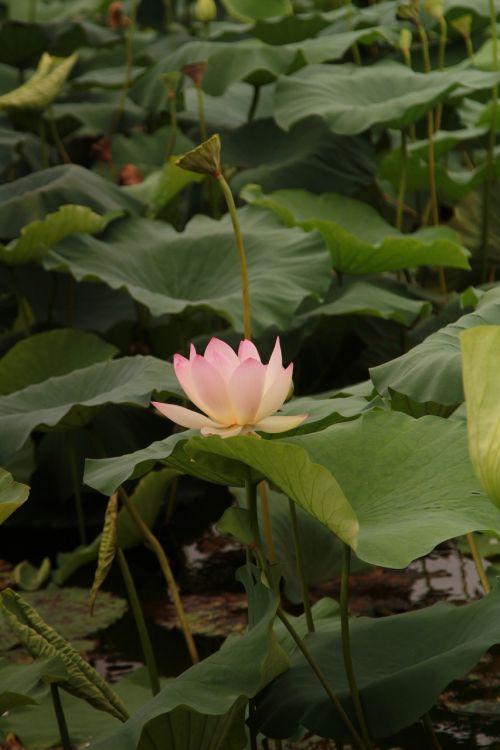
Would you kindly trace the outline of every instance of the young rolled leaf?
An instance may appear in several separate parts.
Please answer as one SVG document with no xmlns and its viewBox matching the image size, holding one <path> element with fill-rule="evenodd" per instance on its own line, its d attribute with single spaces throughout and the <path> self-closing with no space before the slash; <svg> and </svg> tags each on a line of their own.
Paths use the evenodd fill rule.
<svg viewBox="0 0 500 750">
<path fill-rule="evenodd" d="M 51 569 L 51 563 L 50 558 L 45 557 L 38 568 L 30 563 L 27 559 L 15 566 L 14 571 L 14 578 L 16 585 L 24 591 L 35 591 L 40 588 L 50 575 Z"/>
<path fill-rule="evenodd" d="M 468 431 L 469 453 L 476 473 L 484 489 L 494 504 L 500 507 L 500 385 L 498 378 L 500 370 L 500 326 L 481 326 L 460 332 L 460 340 Z"/>
<path fill-rule="evenodd" d="M 48 625 L 26 601 L 10 588 L 0 593 L 0 610 L 10 627 L 33 658 L 59 656 L 63 661 L 69 676 L 68 680 L 61 683 L 61 687 L 86 701 L 99 710 L 107 712 L 123 722 L 128 718 L 128 712 L 121 700 L 103 678 L 57 633 Z"/>
<path fill-rule="evenodd" d="M 93 613 L 94 607 L 98 592 L 109 572 L 111 568 L 116 554 L 117 544 L 117 527 L 118 505 L 118 497 L 116 493 L 110 497 L 106 511 L 103 529 L 99 547 L 98 563 L 89 599 L 90 612 Z"/>
<path fill-rule="evenodd" d="M 76 53 L 66 58 L 60 58 L 44 53 L 40 59 L 38 67 L 34 74 L 28 81 L 12 91 L 0 96 L 0 110 L 13 111 L 19 110 L 42 111 L 48 107 L 58 95 L 77 60 Z"/>
<path fill-rule="evenodd" d="M 12 475 L 4 469 L 0 468 L 0 524 L 4 522 L 17 508 L 25 502 L 29 494 L 29 486 L 14 481 Z"/>
</svg>

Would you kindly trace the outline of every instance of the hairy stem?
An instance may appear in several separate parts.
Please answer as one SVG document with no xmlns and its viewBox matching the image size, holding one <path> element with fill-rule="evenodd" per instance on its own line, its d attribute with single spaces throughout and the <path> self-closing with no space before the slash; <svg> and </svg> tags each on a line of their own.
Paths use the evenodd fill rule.
<svg viewBox="0 0 500 750">
<path fill-rule="evenodd" d="M 156 556 L 165 579 L 182 629 L 188 650 L 193 664 L 199 662 L 199 656 L 178 590 L 177 585 L 170 564 L 163 548 L 159 541 L 143 520 L 141 516 L 133 505 L 124 489 L 120 487 L 119 492 L 122 501 L 136 526 L 152 549 Z"/>
<path fill-rule="evenodd" d="M 123 579 L 138 633 L 145 662 L 147 667 L 153 696 L 160 692 L 160 685 L 157 667 L 151 642 L 142 609 L 137 592 L 125 555 L 122 549 L 118 546 L 117 551 L 117 557 Z"/>
<path fill-rule="evenodd" d="M 344 664 L 354 708 L 364 742 L 367 748 L 371 748 L 372 746 L 366 722 L 353 666 L 350 637 L 348 602 L 351 552 L 350 547 L 346 544 L 342 542 L 342 566 L 340 595 L 342 647 Z"/>
<path fill-rule="evenodd" d="M 231 189 L 229 185 L 221 173 L 218 172 L 213 175 L 217 180 L 223 192 L 231 218 L 239 257 L 241 282 L 242 288 L 243 320 L 243 327 L 245 339 L 251 340 L 250 298 L 249 287 L 248 272 L 245 249 L 236 207 Z"/>
<path fill-rule="evenodd" d="M 172 96 L 169 92 L 170 118 L 170 127 L 171 129 L 166 151 L 166 161 L 168 161 L 172 155 L 174 151 L 177 135 L 177 104 L 175 92 L 172 92 Z"/>
<path fill-rule="evenodd" d="M 61 743 L 63 750 L 72 750 L 72 746 L 64 713 L 57 685 L 55 683 L 51 683 L 50 688 L 51 692 L 51 696 L 59 732 Z"/>
<path fill-rule="evenodd" d="M 403 225 L 403 215 L 406 189 L 407 167 L 407 139 L 406 132 L 403 128 L 401 131 L 401 165 L 397 205 L 397 209 L 396 226 L 399 231 L 402 231 Z"/>
<path fill-rule="evenodd" d="M 466 537 L 479 579 L 486 595 L 492 590 L 488 580 L 481 556 L 479 552 L 475 538 L 473 533 L 468 533 Z"/>
<path fill-rule="evenodd" d="M 276 557 L 272 529 L 272 525 L 269 507 L 268 486 L 265 480 L 259 483 L 258 487 L 261 503 L 261 513 L 263 525 L 263 530 L 268 559 L 272 563 L 276 562 Z"/>
<path fill-rule="evenodd" d="M 304 566 L 302 546 L 300 536 L 300 531 L 297 518 L 296 508 L 293 500 L 289 499 L 289 508 L 292 525 L 293 536 L 296 560 L 296 566 L 301 588 L 302 600 L 309 634 L 315 630 L 311 607 L 307 582 Z"/>
</svg>

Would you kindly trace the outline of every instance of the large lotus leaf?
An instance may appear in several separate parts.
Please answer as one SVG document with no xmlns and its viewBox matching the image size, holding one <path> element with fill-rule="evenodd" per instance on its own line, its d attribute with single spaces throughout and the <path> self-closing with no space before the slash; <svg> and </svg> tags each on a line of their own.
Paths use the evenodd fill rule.
<svg viewBox="0 0 500 750">
<path fill-rule="evenodd" d="M 42 218 L 66 204 L 69 196 L 75 204 L 86 206 L 98 213 L 125 209 L 131 212 L 141 211 L 142 205 L 122 189 L 94 173 L 78 165 L 62 165 L 43 170 L 0 186 L 0 237 L 4 239 L 17 237 L 21 234 L 23 227 L 34 220 Z"/>
<path fill-rule="evenodd" d="M 359 280 L 345 286 L 334 288 L 327 296 L 324 302 L 306 313 L 306 317 L 334 316 L 343 315 L 366 315 L 394 321 L 408 327 L 412 326 L 419 318 L 429 316 L 432 310 L 432 306 L 430 302 L 411 296 L 403 285 L 384 279 L 378 280 Z"/>
<path fill-rule="evenodd" d="M 166 149 L 171 133 L 171 127 L 164 126 L 158 129 L 152 134 L 141 132 L 133 133 L 128 136 L 120 133 L 115 134 L 112 139 L 112 148 L 113 166 L 118 169 L 127 164 L 134 164 L 144 175 L 160 168 L 165 162 Z M 192 149 L 196 145 L 179 130 L 176 135 L 173 153 L 180 154 Z"/>
<path fill-rule="evenodd" d="M 500 394 L 498 388 L 498 370 L 500 350 L 500 325 L 478 327 L 461 332 L 460 338 L 463 368 L 463 378 L 466 402 L 470 457 L 483 487 L 492 501 L 500 508 L 499 457 L 498 432 L 500 425 Z"/>
<path fill-rule="evenodd" d="M 95 234 L 101 232 L 116 215 L 112 213 L 107 216 L 102 216 L 83 206 L 68 204 L 60 207 L 56 212 L 46 215 L 44 219 L 33 221 L 22 228 L 20 238 L 12 241 L 6 246 L 0 244 L 0 261 L 10 265 L 21 265 L 41 261 L 46 255 L 50 247 L 69 235 L 82 233 Z"/>
<path fill-rule="evenodd" d="M 181 70 L 185 65 L 206 60 L 208 64 L 203 80 L 203 88 L 209 95 L 220 96 L 232 83 L 248 79 L 259 84 L 269 83 L 279 75 L 288 73 L 296 63 L 298 54 L 296 48 L 267 45 L 255 39 L 246 39 L 237 43 L 214 41 L 194 41 L 186 43 L 151 67 L 139 78 L 134 83 L 130 91 L 131 98 L 142 107 L 156 111 L 167 107 L 166 88 L 160 78 L 161 74 L 174 70 Z"/>
<path fill-rule="evenodd" d="M 13 480 L 12 475 L 0 467 L 0 524 L 4 522 L 13 512 L 25 502 L 29 494 L 29 487 Z"/>
<path fill-rule="evenodd" d="M 398 412 L 369 412 L 356 420 L 334 425 L 316 433 L 281 439 L 304 448 L 313 462 L 327 469 L 339 484 L 358 517 L 360 528 L 356 553 L 360 559 L 375 565 L 398 568 L 406 567 L 411 561 L 426 554 L 444 540 L 476 530 L 500 529 L 500 512 L 482 492 L 468 457 L 467 430 L 464 423 L 430 416 L 415 419 Z"/>
<path fill-rule="evenodd" d="M 53 114 L 61 135 L 69 135 L 94 138 L 110 132 L 115 113 L 119 105 L 122 93 L 111 90 L 92 90 L 80 91 L 74 90 L 65 96 L 61 96 L 53 105 Z M 127 130 L 142 125 L 147 115 L 143 109 L 129 99 L 125 101 L 121 126 Z"/>
<path fill-rule="evenodd" d="M 268 196 L 263 195 L 259 186 L 250 185 L 243 189 L 241 195 L 247 201 L 273 211 L 289 226 L 299 226 L 308 231 L 319 230 L 330 251 L 334 268 L 346 274 L 362 275 L 425 265 L 437 265 L 469 269 L 468 251 L 461 246 L 458 236 L 446 227 L 431 227 L 422 229 L 410 235 L 404 235 L 384 220 L 371 205 L 334 193 L 315 195 L 304 190 L 279 190 Z"/>
<path fill-rule="evenodd" d="M 472 255 L 471 263 L 477 263 L 481 251 L 482 241 L 483 189 L 476 189 L 464 197 L 455 205 L 454 214 L 449 225 L 459 234 L 463 243 L 470 251 Z M 497 268 L 500 264 L 500 223 L 498 215 L 495 211 L 490 211 L 489 230 L 487 240 L 487 267 Z M 498 180 L 491 186 L 491 194 L 492 206 L 496 203 L 500 197 Z"/>
<path fill-rule="evenodd" d="M 18 110 L 41 111 L 47 108 L 57 96 L 76 62 L 77 56 L 73 55 L 67 58 L 62 58 L 51 57 L 48 53 L 44 53 L 39 63 L 37 70 L 29 80 L 14 90 L 0 96 L 0 109 L 9 112 Z"/>
<path fill-rule="evenodd" d="M 157 472 L 151 472 L 140 481 L 130 500 L 148 527 L 152 527 L 159 513 L 165 498 L 165 491 L 168 485 L 177 474 L 172 469 L 164 469 Z M 88 545 L 79 547 L 71 553 L 60 553 L 57 558 L 58 568 L 54 576 L 55 582 L 60 585 L 71 575 L 82 566 L 97 559 L 102 535 L 100 534 Z M 119 547 L 124 550 L 144 543 L 144 537 L 138 530 L 125 507 L 121 507 L 117 517 L 117 538 Z"/>
<path fill-rule="evenodd" d="M 370 374 L 374 384 L 380 394 L 391 397 L 397 406 L 408 409 L 417 414 L 431 410 L 448 416 L 464 399 L 462 379 L 459 335 L 461 331 L 475 326 L 500 324 L 500 299 L 496 290 L 492 290 L 483 296 L 477 309 L 432 334 L 421 343 L 401 356 L 382 365 L 371 369 Z"/>
<path fill-rule="evenodd" d="M 74 329 L 57 329 L 55 330 L 36 334 L 20 341 L 7 352 L 0 361 L 0 393 L 5 395 L 43 381 L 49 378 L 63 375 L 75 370 L 90 366 L 95 363 L 111 359 L 119 352 L 116 347 L 104 341 L 94 334 Z"/>
<path fill-rule="evenodd" d="M 37 702 L 31 694 L 42 681 L 47 683 L 54 682 L 63 682 L 68 676 L 64 663 L 59 657 L 53 657 L 35 660 L 32 664 L 13 664 L 6 659 L 0 659 L 0 716 L 6 711 L 10 711 L 15 708 L 23 705 L 36 704 Z"/>
<path fill-rule="evenodd" d="M 223 0 L 224 5 L 231 15 L 235 16 L 238 20 L 257 20 L 287 15 L 293 13 L 293 8 L 290 0 Z"/>
<path fill-rule="evenodd" d="M 126 455 L 103 459 L 87 458 L 85 466 L 85 483 L 103 494 L 110 495 L 126 480 L 139 477 L 151 469 L 156 463 L 167 462 L 175 452 L 177 445 L 197 434 L 193 429 L 171 435 L 166 439 L 157 441 L 145 448 Z M 327 425 L 355 418 L 360 414 L 375 407 L 364 394 L 356 394 L 350 395 L 341 394 L 337 397 L 329 397 L 319 398 L 307 397 L 292 399 L 283 406 L 281 413 L 285 415 L 304 413 L 309 415 L 307 420 L 287 435 L 298 434 L 322 429 Z M 240 477 L 235 476 L 235 483 L 240 482 Z M 212 481 L 223 481 L 213 477 Z M 191 471 L 194 464 L 190 464 Z"/>
<path fill-rule="evenodd" d="M 68 641 L 77 641 L 89 635 L 109 627 L 115 621 L 122 617 L 127 608 L 125 600 L 107 592 L 101 592 L 95 607 L 94 615 L 90 614 L 88 607 L 88 590 L 76 587 L 60 588 L 54 587 L 35 592 L 26 592 L 23 596 L 23 600 L 33 607 L 46 623 Z M 4 618 L 0 616 L 0 642 L 4 650 L 12 648 L 20 642 L 11 630 Z"/>
<path fill-rule="evenodd" d="M 280 126 L 287 129 L 297 122 L 312 114 L 322 116 L 333 131 L 339 134 L 352 135 L 363 132 L 375 124 L 382 124 L 395 128 L 403 128 L 417 121 L 427 112 L 452 95 L 464 95 L 467 90 L 490 89 L 499 75 L 471 70 L 436 72 L 428 74 L 414 72 L 402 64 L 384 64 L 361 67 L 351 65 L 333 66 L 327 65 L 310 65 L 291 76 L 280 78 L 277 82 L 275 104 L 275 119 Z"/>
<path fill-rule="evenodd" d="M 219 222 L 203 217 L 194 218 L 181 234 L 163 223 L 142 219 L 125 219 L 113 223 L 101 238 L 86 236 L 68 238 L 51 250 L 45 264 L 50 270 L 67 270 L 77 279 L 99 279 L 115 289 L 124 287 L 135 300 L 144 304 L 155 316 L 208 307 L 224 318 L 237 330 L 242 331 L 242 311 L 240 270 L 232 226 L 227 216 Z M 264 212 L 243 210 L 240 214 L 247 256 L 253 330 L 255 335 L 272 325 L 285 330 L 303 299 L 311 295 L 321 295 L 326 289 L 329 279 L 329 257 L 318 234 L 307 235 L 298 230 L 284 229 L 278 220 L 268 221 Z"/>
<path fill-rule="evenodd" d="M 368 140 L 360 136 L 352 138 L 334 135 L 321 118 L 311 117 L 293 127 L 287 132 L 278 127 L 272 119 L 259 119 L 224 135 L 224 161 L 239 168 L 238 173 L 231 180 L 232 189 L 239 190 L 248 183 L 258 183 L 266 193 L 282 188 L 302 188 L 313 193 L 334 192 L 350 195 L 373 182 L 375 169 L 374 152 Z"/>
<path fill-rule="evenodd" d="M 149 356 L 134 356 L 108 362 L 102 362 L 51 378 L 0 398 L 0 456 L 4 459 L 13 455 L 23 444 L 33 430 L 40 427 L 52 427 L 58 425 L 62 429 L 84 424 L 90 420 L 101 406 L 111 403 L 146 405 L 155 390 L 180 396 L 181 392 L 171 365 Z"/>
<path fill-rule="evenodd" d="M 397 39 L 397 34 L 387 27 L 365 29 L 361 28 L 353 31 L 344 31 L 332 30 L 331 34 L 327 29 L 317 38 L 304 40 L 298 43 L 287 45 L 291 49 L 295 48 L 304 60 L 309 64 L 316 64 L 331 61 L 340 60 L 354 44 L 373 45 L 377 43 L 384 43 L 394 44 Z"/>
<path fill-rule="evenodd" d="M 453 680 L 468 672 L 488 649 L 499 642 L 500 590 L 498 586 L 488 596 L 465 606 L 458 606 L 442 603 L 413 612 L 379 618 L 353 618 L 351 622 L 351 638 L 354 668 L 371 737 L 391 736 L 417 720 L 432 707 L 441 691 Z M 345 726 L 331 706 L 321 686 L 297 649 L 291 658 L 292 666 L 259 695 L 256 717 L 259 728 L 269 736 L 287 738 L 300 726 L 324 737 L 349 740 Z M 322 625 L 322 632 L 306 636 L 306 644 L 322 667 L 327 679 L 354 721 L 354 714 L 343 664 L 340 627 L 338 617 Z"/>
</svg>

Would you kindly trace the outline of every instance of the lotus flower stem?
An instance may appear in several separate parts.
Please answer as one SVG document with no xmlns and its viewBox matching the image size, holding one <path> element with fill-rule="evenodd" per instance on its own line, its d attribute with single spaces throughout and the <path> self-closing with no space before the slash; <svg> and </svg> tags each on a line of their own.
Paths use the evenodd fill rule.
<svg viewBox="0 0 500 750">
<path fill-rule="evenodd" d="M 427 115 L 428 154 L 429 186 L 430 190 L 431 212 L 432 222 L 435 227 L 439 224 L 439 211 L 438 200 L 435 176 L 435 160 L 434 141 L 433 137 L 434 131 L 434 120 L 432 111 L 429 111 Z M 440 290 L 444 297 L 447 298 L 447 287 L 445 275 L 443 267 L 439 265 L 438 270 L 438 274 Z"/>
<path fill-rule="evenodd" d="M 426 732 L 431 742 L 431 745 L 434 750 L 443 750 L 443 749 L 435 733 L 429 714 L 425 713 L 422 717 L 422 722 Z"/>
<path fill-rule="evenodd" d="M 242 286 L 243 316 L 243 327 L 245 339 L 251 340 L 252 336 L 251 332 L 250 301 L 248 273 L 245 249 L 236 207 L 231 189 L 221 172 L 217 171 L 214 175 L 218 182 L 224 195 L 230 215 L 233 227 L 239 257 L 241 282 Z"/>
<path fill-rule="evenodd" d="M 166 581 L 184 636 L 189 653 L 193 664 L 199 662 L 199 656 L 196 647 L 177 586 L 169 561 L 162 546 L 156 537 L 144 521 L 133 505 L 124 489 L 120 487 L 119 492 L 122 501 L 136 526 L 153 550 L 158 560 L 161 569 Z"/>
<path fill-rule="evenodd" d="M 76 458 L 75 441 L 71 435 L 69 446 L 69 461 L 74 495 L 76 508 L 77 522 L 80 544 L 85 546 L 87 542 L 86 535 L 86 528 L 81 491 L 81 476 L 79 475 Z"/>
<path fill-rule="evenodd" d="M 348 28 L 351 32 L 353 30 L 352 11 L 352 0 L 346 0 L 347 12 L 347 20 Z M 352 54 L 354 60 L 357 65 L 362 65 L 362 62 L 358 44 L 354 42 L 351 47 Z"/>
<path fill-rule="evenodd" d="M 200 82 L 199 84 L 195 84 L 196 95 L 197 97 L 198 113 L 200 133 L 201 140 L 202 142 L 206 141 L 208 137 L 204 107 L 203 89 Z"/>
<path fill-rule="evenodd" d="M 315 674 L 326 693 L 351 735 L 354 742 L 355 746 L 361 750 L 366 750 L 366 744 L 357 731 L 323 673 L 318 663 L 294 628 L 281 608 L 276 611 L 278 617 L 285 627 Z"/>
<path fill-rule="evenodd" d="M 289 499 L 289 505 L 296 560 L 296 566 L 301 588 L 302 598 L 308 631 L 310 633 L 315 631 L 314 622 L 311 608 L 307 581 L 305 573 L 302 547 L 298 522 L 295 504 L 293 500 Z"/>
<path fill-rule="evenodd" d="M 401 164 L 398 195 L 397 206 L 396 228 L 400 231 L 402 231 L 403 223 L 403 213 L 406 190 L 407 168 L 407 142 L 406 129 L 401 129 Z"/>
<path fill-rule="evenodd" d="M 475 538 L 473 533 L 467 533 L 466 537 L 475 566 L 476 570 L 484 591 L 486 595 L 492 590 L 488 580 L 481 556 L 479 552 Z"/>
<path fill-rule="evenodd" d="M 134 582 L 124 553 L 122 549 L 118 546 L 117 551 L 117 559 L 119 564 L 122 577 L 126 588 L 128 597 L 137 629 L 145 662 L 147 667 L 153 696 L 160 692 L 160 685 L 155 657 L 142 609 Z"/>
<path fill-rule="evenodd" d="M 64 713 L 57 685 L 51 682 L 50 688 L 51 692 L 51 696 L 59 732 L 61 743 L 63 750 L 72 750 L 72 746 Z"/>
<path fill-rule="evenodd" d="M 481 236 L 480 249 L 480 277 L 481 283 L 486 283 L 488 274 L 488 253 L 490 230 L 491 206 L 491 191 L 494 178 L 494 167 L 497 123 L 498 95 L 499 89 L 496 81 L 492 89 L 492 99 L 490 129 L 486 162 L 486 171 L 483 192 Z M 495 4 L 494 0 L 489 0 L 492 47 L 492 69 L 495 74 L 498 70 L 498 41 Z"/>
<path fill-rule="evenodd" d="M 342 647 L 345 670 L 356 715 L 364 742 L 367 748 L 372 748 L 372 745 L 367 726 L 355 675 L 352 657 L 350 638 L 349 617 L 348 605 L 351 552 L 350 547 L 346 544 L 342 542 L 342 565 L 340 598 Z"/>
<path fill-rule="evenodd" d="M 124 113 L 127 98 L 132 78 L 132 71 L 134 59 L 134 39 L 136 28 L 137 4 L 137 0 L 131 0 L 130 13 L 129 21 L 125 36 L 126 62 L 126 69 L 118 106 L 114 116 L 112 120 L 109 134 L 112 135 L 117 131 Z"/>
<path fill-rule="evenodd" d="M 166 151 L 166 161 L 168 162 L 174 151 L 177 135 L 177 104 L 175 92 L 172 92 L 172 96 L 169 91 L 170 122 L 170 127 L 171 129 Z"/>
<path fill-rule="evenodd" d="M 63 163 L 69 164 L 73 163 L 61 139 L 53 113 L 52 107 L 48 109 L 49 124 L 53 140 L 58 150 L 61 159 Z"/>
<path fill-rule="evenodd" d="M 258 106 L 260 97 L 260 85 L 254 85 L 252 98 L 247 117 L 247 121 L 250 122 L 254 119 L 254 116 Z"/>
<path fill-rule="evenodd" d="M 264 479 L 258 486 L 261 503 L 263 526 L 264 537 L 266 545 L 267 555 L 270 562 L 273 563 L 276 561 L 276 557 L 272 531 L 272 524 L 269 509 L 268 484 Z"/>
<path fill-rule="evenodd" d="M 439 21 L 440 32 L 439 37 L 438 64 L 438 69 L 443 72 L 445 65 L 445 56 L 448 30 L 446 20 L 444 16 L 440 16 Z M 443 104 L 439 103 L 436 109 L 435 126 L 436 133 L 440 129 L 441 125 L 443 108 Z"/>
</svg>

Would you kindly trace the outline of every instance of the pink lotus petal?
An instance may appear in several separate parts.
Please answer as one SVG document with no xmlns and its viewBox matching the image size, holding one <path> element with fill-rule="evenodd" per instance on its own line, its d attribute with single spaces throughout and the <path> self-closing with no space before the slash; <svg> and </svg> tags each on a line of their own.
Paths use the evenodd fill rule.
<svg viewBox="0 0 500 750">
<path fill-rule="evenodd" d="M 239 435 L 244 428 L 240 425 L 224 428 L 214 428 L 210 427 L 202 428 L 201 433 L 203 436 L 208 437 L 212 435 L 217 435 L 221 437 L 221 438 L 225 438 Z"/>
<path fill-rule="evenodd" d="M 281 374 L 283 372 L 282 355 L 279 336 L 277 337 L 274 348 L 268 363 L 266 376 L 265 391 L 269 390 L 268 389 Z"/>
<path fill-rule="evenodd" d="M 187 397 L 201 409 L 206 412 L 204 404 L 200 402 L 193 382 L 191 368 L 194 360 L 188 359 L 179 354 L 175 354 L 173 360 L 175 373 L 178 380 Z M 196 353 L 193 357 L 197 357 Z"/>
<path fill-rule="evenodd" d="M 192 361 L 195 357 L 197 353 L 194 344 L 191 343 L 190 346 L 190 351 L 189 360 Z"/>
<path fill-rule="evenodd" d="M 151 402 L 154 407 L 162 414 L 177 424 L 184 427 L 198 429 L 205 428 L 214 428 L 216 429 L 221 426 L 214 422 L 204 415 L 177 405 L 157 402 Z"/>
<path fill-rule="evenodd" d="M 223 341 L 216 338 L 212 338 L 207 346 L 205 350 L 204 358 L 214 366 L 226 382 L 228 382 L 232 374 L 240 363 L 238 357 L 231 347 Z"/>
<path fill-rule="evenodd" d="M 250 341 L 245 339 L 241 341 L 239 347 L 238 351 L 238 355 L 240 362 L 242 362 L 249 358 L 255 359 L 259 362 L 261 362 L 260 356 L 254 344 Z"/>
<path fill-rule="evenodd" d="M 265 379 L 266 369 L 262 363 L 252 358 L 244 360 L 234 372 L 228 384 L 228 391 L 235 416 L 235 422 L 241 425 L 248 425 L 254 422 L 262 398 Z"/>
<path fill-rule="evenodd" d="M 214 421 L 226 426 L 233 425 L 236 421 L 229 397 L 227 387 L 225 382 L 215 367 L 201 356 L 197 355 L 191 364 L 190 375 L 196 399 L 190 396 L 192 401 L 206 412 Z"/>
<path fill-rule="evenodd" d="M 289 416 L 279 415 L 267 417 L 261 420 L 254 425 L 255 430 L 271 433 L 279 433 L 293 429 L 302 423 L 309 415 L 307 414 L 301 414 L 303 415 Z"/>
<path fill-rule="evenodd" d="M 292 382 L 293 368 L 293 364 L 290 364 L 287 368 L 280 373 L 273 381 L 269 388 L 266 389 L 260 403 L 255 419 L 257 422 L 266 417 L 273 414 L 282 407 L 289 393 Z"/>
</svg>

